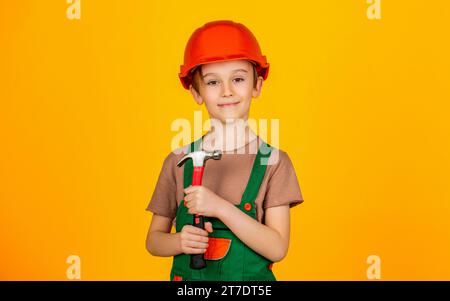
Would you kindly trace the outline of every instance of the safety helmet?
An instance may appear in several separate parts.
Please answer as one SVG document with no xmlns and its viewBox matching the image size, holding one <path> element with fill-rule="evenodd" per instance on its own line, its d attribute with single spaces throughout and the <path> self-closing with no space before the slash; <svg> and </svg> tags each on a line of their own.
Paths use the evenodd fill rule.
<svg viewBox="0 0 450 301">
<path fill-rule="evenodd" d="M 232 60 L 247 59 L 255 64 L 257 73 L 265 80 L 268 76 L 269 66 L 265 56 L 262 55 L 260 47 L 255 37 L 249 29 L 242 24 L 227 20 L 208 22 L 201 27 L 194 31 L 187 43 L 184 55 L 184 64 L 180 66 L 180 70 L 179 77 L 184 88 L 188 90 L 192 80 L 192 72 L 196 66 L 208 63 Z"/>
</svg>

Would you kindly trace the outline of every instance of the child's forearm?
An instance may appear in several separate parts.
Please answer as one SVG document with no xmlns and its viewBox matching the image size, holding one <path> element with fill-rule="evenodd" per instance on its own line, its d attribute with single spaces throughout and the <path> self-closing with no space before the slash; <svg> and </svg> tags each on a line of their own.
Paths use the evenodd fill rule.
<svg viewBox="0 0 450 301">
<path fill-rule="evenodd" d="M 147 249 L 153 256 L 169 257 L 177 255 L 181 253 L 179 233 L 168 233 L 160 231 L 154 231 L 149 234 L 146 244 L 147 244 Z"/>
<path fill-rule="evenodd" d="M 282 238 L 280 234 L 275 230 L 263 224 L 252 218 L 240 210 L 230 203 L 229 203 L 220 210 L 218 218 L 242 241 L 249 247 L 259 254 L 274 262 L 278 262 L 286 256 L 289 244 L 288 240 Z"/>
</svg>

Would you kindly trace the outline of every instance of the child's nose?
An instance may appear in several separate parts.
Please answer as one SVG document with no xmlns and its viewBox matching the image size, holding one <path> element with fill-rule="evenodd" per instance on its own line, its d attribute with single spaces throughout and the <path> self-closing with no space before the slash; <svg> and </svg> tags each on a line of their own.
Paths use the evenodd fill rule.
<svg viewBox="0 0 450 301">
<path fill-rule="evenodd" d="M 223 85 L 223 89 L 222 93 L 223 97 L 228 97 L 233 95 L 232 89 L 230 84 L 226 82 Z"/>
</svg>

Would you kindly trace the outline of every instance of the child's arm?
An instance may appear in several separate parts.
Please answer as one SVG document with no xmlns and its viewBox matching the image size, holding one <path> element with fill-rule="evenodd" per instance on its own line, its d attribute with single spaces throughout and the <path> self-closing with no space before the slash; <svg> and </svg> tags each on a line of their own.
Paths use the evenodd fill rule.
<svg viewBox="0 0 450 301">
<path fill-rule="evenodd" d="M 265 212 L 265 225 L 252 218 L 227 201 L 218 212 L 218 218 L 241 240 L 249 247 L 261 255 L 274 262 L 281 261 L 287 254 L 289 244 L 290 228 L 290 212 L 289 205 L 267 208 Z"/>
<path fill-rule="evenodd" d="M 203 186 L 191 186 L 184 190 L 188 194 L 185 198 L 186 205 L 189 209 L 188 212 L 192 214 L 195 213 L 219 218 L 233 233 L 249 247 L 255 251 L 273 262 L 277 262 L 281 260 L 286 256 L 289 244 L 290 228 L 290 209 L 289 205 L 280 206 L 267 208 L 265 212 L 265 225 L 259 222 L 243 212 L 231 203 L 220 197 L 210 190 Z"/>
<path fill-rule="evenodd" d="M 172 225 L 172 219 L 162 216 L 154 214 L 151 223 L 148 233 L 146 241 L 147 250 L 153 255 L 158 256 L 162 256 L 166 257 L 176 255 L 180 253 L 179 246 L 179 242 L 178 235 L 170 233 Z"/>
<path fill-rule="evenodd" d="M 206 231 L 190 225 L 187 225 L 182 228 L 181 232 L 177 233 L 170 233 L 172 225 L 172 219 L 167 217 L 154 214 L 147 236 L 146 243 L 147 250 L 153 255 L 156 256 L 168 257 L 177 255 L 181 253 L 192 254 L 197 254 L 204 253 L 208 245 L 208 232 L 212 232 L 211 223 L 205 223 Z"/>
</svg>

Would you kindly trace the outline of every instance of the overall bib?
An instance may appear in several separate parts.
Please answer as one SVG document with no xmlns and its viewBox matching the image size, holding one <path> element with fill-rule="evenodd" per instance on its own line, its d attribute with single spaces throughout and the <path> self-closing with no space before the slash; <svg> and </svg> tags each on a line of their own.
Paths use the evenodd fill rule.
<svg viewBox="0 0 450 301">
<path fill-rule="evenodd" d="M 190 258 L 190 254 L 181 254 L 174 256 L 170 279 L 175 281 L 188 280 L 221 280 L 250 281 L 263 280 L 276 281 L 275 277 L 272 271 L 272 262 L 264 257 L 258 254 L 248 247 L 222 222 L 218 219 L 204 216 L 204 222 L 212 222 L 213 232 L 209 234 L 209 245 L 204 255 L 207 267 L 199 270 L 189 268 Z M 247 185 L 239 205 L 234 205 L 240 210 L 256 220 L 256 208 L 254 203 L 256 198 L 267 167 L 267 161 L 271 152 L 271 146 L 263 142 L 260 147 L 256 156 Z M 193 215 L 189 213 L 182 200 L 177 210 L 176 221 L 176 232 L 180 232 L 185 224 L 193 225 Z M 192 160 L 188 160 L 184 165 L 184 189 L 191 185 L 193 168 Z M 190 149 L 191 152 L 197 150 L 201 140 L 199 139 L 191 144 Z"/>
</svg>

